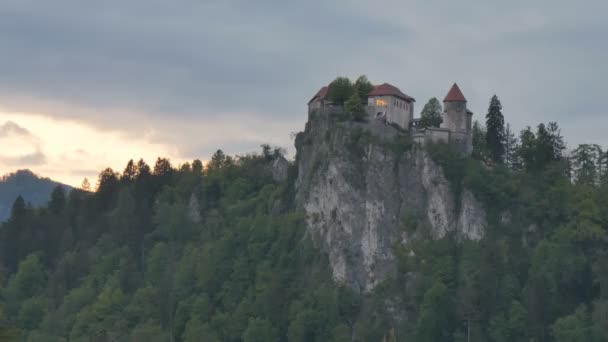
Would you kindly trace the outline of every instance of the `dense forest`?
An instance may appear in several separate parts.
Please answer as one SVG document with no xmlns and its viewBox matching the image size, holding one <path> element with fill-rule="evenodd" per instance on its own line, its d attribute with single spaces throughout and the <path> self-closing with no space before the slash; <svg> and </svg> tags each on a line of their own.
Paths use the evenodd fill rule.
<svg viewBox="0 0 608 342">
<path fill-rule="evenodd" d="M 427 148 L 455 190 L 469 188 L 484 205 L 488 218 L 488 228 L 481 241 L 460 241 L 451 235 L 439 240 L 419 238 L 395 247 L 399 271 L 370 293 L 356 293 L 333 282 L 326 258 L 314 246 L 305 231 L 304 219 L 294 203 L 296 165 L 291 165 L 286 179 L 274 179 L 271 171 L 274 159 L 282 158 L 280 150 L 264 146 L 261 153 L 232 157 L 217 151 L 206 165 L 197 160 L 175 167 L 162 157 L 151 167 L 143 161 L 129 161 L 122 174 L 109 169 L 100 173 L 95 192 L 56 188 L 45 208 L 32 208 L 20 197 L 13 202 L 10 219 L 0 227 L 0 338 L 22 341 L 244 341 L 419 341 L 528 341 L 541 342 L 608 341 L 608 160 L 606 152 L 596 145 L 581 145 L 568 153 L 556 123 L 524 129 L 517 138 L 505 124 L 498 98 L 492 99 L 485 124 L 474 124 L 474 156 L 465 157 L 440 144 Z M 424 236 L 424 226 L 417 225 L 415 216 L 403 220 L 411 235 Z"/>
</svg>

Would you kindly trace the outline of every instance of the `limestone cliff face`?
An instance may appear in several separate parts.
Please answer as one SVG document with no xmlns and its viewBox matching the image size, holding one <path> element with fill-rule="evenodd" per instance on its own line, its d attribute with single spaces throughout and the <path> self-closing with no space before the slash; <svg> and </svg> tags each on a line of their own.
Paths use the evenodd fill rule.
<svg viewBox="0 0 608 342">
<path fill-rule="evenodd" d="M 465 189 L 456 197 L 444 175 L 443 171 L 421 148 L 408 143 L 407 135 L 390 126 L 374 121 L 364 124 L 348 122 L 337 122 L 330 113 L 323 113 L 310 119 L 304 132 L 299 133 L 296 139 L 298 178 L 296 182 L 296 203 L 305 212 L 308 232 L 316 243 L 328 254 L 335 279 L 357 290 L 366 292 L 371 290 L 384 279 L 395 267 L 394 248 L 396 244 L 405 244 L 417 234 L 408 224 L 426 228 L 431 238 L 440 238 L 452 231 L 460 239 L 481 239 L 485 225 L 485 212 L 472 193 Z"/>
</svg>

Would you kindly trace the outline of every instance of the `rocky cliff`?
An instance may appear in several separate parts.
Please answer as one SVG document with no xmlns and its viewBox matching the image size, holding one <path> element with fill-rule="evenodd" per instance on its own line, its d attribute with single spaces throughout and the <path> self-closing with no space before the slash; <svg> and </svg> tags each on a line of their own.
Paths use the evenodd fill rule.
<svg viewBox="0 0 608 342">
<path fill-rule="evenodd" d="M 296 138 L 298 177 L 296 184 L 296 203 L 305 212 L 308 232 L 320 248 L 328 254 L 335 279 L 358 291 L 369 292 L 395 269 L 394 247 L 419 237 L 440 238 L 452 233 L 459 239 L 480 239 L 484 233 L 485 215 L 483 208 L 469 190 L 454 191 L 447 180 L 441 167 L 436 164 L 425 150 L 412 143 L 408 133 L 376 121 L 361 123 L 339 120 L 343 113 L 335 110 L 311 114 L 304 132 L 298 134 Z"/>
</svg>

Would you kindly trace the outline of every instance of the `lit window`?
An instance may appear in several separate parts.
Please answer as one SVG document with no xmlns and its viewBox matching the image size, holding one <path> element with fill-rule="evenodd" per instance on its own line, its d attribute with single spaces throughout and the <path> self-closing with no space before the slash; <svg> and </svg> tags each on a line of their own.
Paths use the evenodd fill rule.
<svg viewBox="0 0 608 342">
<path fill-rule="evenodd" d="M 382 99 L 376 99 L 376 106 L 387 106 L 388 104 L 386 100 Z"/>
</svg>

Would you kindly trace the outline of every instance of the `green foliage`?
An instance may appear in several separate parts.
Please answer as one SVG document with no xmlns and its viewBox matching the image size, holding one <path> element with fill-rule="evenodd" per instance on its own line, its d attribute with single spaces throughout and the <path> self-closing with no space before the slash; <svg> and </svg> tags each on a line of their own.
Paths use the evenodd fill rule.
<svg viewBox="0 0 608 342">
<path fill-rule="evenodd" d="M 21 328 L 27 331 L 32 331 L 36 329 L 40 323 L 45 314 L 47 310 L 47 304 L 45 298 L 37 297 L 32 297 L 23 301 L 20 305 L 21 306 L 19 312 L 17 316 L 17 325 Z"/>
<path fill-rule="evenodd" d="M 593 311 L 591 316 L 592 322 L 592 333 L 594 337 L 597 341 L 608 341 L 608 302 L 605 300 L 598 300 L 593 303 Z"/>
<path fill-rule="evenodd" d="M 556 342 L 568 342 L 591 341 L 592 339 L 590 324 L 590 319 L 585 306 L 581 306 L 571 315 L 558 319 L 552 327 L 552 333 Z"/>
<path fill-rule="evenodd" d="M 364 107 L 362 103 L 361 97 L 359 96 L 357 92 L 354 92 L 350 98 L 346 101 L 345 105 L 345 109 L 352 117 L 354 121 L 365 121 L 367 114 Z"/>
<path fill-rule="evenodd" d="M 349 131 L 348 142 L 346 146 L 351 154 L 357 159 L 362 159 L 365 155 L 366 149 L 372 140 L 373 138 L 371 132 L 363 128 L 358 127 Z"/>
<path fill-rule="evenodd" d="M 486 143 L 491 159 L 496 163 L 504 163 L 505 147 L 505 128 L 504 117 L 501 111 L 502 110 L 502 106 L 497 96 L 495 94 L 491 99 L 487 114 L 486 115 Z"/>
<path fill-rule="evenodd" d="M 7 295 L 19 301 L 22 301 L 33 297 L 38 294 L 44 289 L 46 280 L 45 271 L 38 254 L 31 254 L 19 263 L 19 267 L 17 273 L 10 279 L 6 289 Z"/>
<path fill-rule="evenodd" d="M 242 338 L 243 342 L 257 342 L 274 341 L 278 340 L 278 335 L 276 330 L 268 320 L 264 319 L 254 318 L 250 318 L 248 324 L 247 328 L 244 332 Z"/>
<path fill-rule="evenodd" d="M 445 146 L 430 146 L 429 151 L 432 157 L 442 168 L 458 200 L 463 189 L 471 190 L 484 206 L 488 223 L 484 238 L 478 243 L 454 243 L 448 235 L 443 243 L 453 246 L 442 250 L 439 243 L 414 243 L 411 254 L 400 254 L 400 270 L 418 275 L 415 287 L 427 290 L 438 277 L 455 296 L 452 325 L 454 340 L 525 341 L 545 341 L 574 340 L 605 341 L 607 328 L 603 320 L 607 311 L 601 299 L 608 286 L 606 255 L 603 251 L 606 247 L 608 224 L 600 208 L 608 208 L 602 183 L 596 179 L 602 168 L 601 163 L 584 161 L 588 156 L 578 156 L 580 163 L 572 162 L 573 180 L 563 160 L 564 143 L 555 124 L 540 125 L 536 134 L 529 129 L 523 130 L 521 146 L 516 145 L 515 152 L 523 160 L 521 169 L 515 162 L 510 165 L 489 167 L 459 155 Z M 597 303 L 590 309 L 576 309 L 584 303 Z M 424 297 L 418 296 L 414 300 L 421 308 Z M 604 152 L 598 151 L 590 155 L 601 156 Z M 584 146 L 579 153 L 587 154 Z"/>
<path fill-rule="evenodd" d="M 365 75 L 361 75 L 354 83 L 346 77 L 339 77 L 330 83 L 328 93 L 328 99 L 335 104 L 344 106 L 345 111 L 348 115 L 344 117 L 338 117 L 339 121 L 350 119 L 357 121 L 365 121 L 367 115 L 365 107 L 368 95 L 374 88 Z"/>
<path fill-rule="evenodd" d="M 450 314 L 451 307 L 450 298 L 447 287 L 438 279 L 429 290 L 424 295 L 419 314 L 417 330 L 417 341 L 424 342 L 447 341 L 451 341 L 450 324 L 451 319 Z"/>
<path fill-rule="evenodd" d="M 486 138 L 486 129 L 478 121 L 474 121 L 472 128 L 472 144 L 473 146 L 472 157 L 478 160 L 485 160 L 488 156 L 488 150 L 486 141 L 485 136 Z"/>
<path fill-rule="evenodd" d="M 565 144 L 561 135 L 558 125 L 552 122 L 547 125 L 541 124 L 538 125 L 536 133 L 533 133 L 529 126 L 520 133 L 520 146 L 518 150 L 518 155 L 524 168 L 529 172 L 537 172 L 543 170 L 552 163 L 562 160 L 565 148 Z"/>
<path fill-rule="evenodd" d="M 366 103 L 368 95 L 373 91 L 374 87 L 370 81 L 369 81 L 365 75 L 363 75 L 358 77 L 354 84 L 354 89 L 355 91 L 358 95 L 361 100 Z"/>
<path fill-rule="evenodd" d="M 603 160 L 602 159 L 604 155 L 600 146 L 593 144 L 581 144 L 573 151 L 570 160 L 574 179 L 578 184 L 595 185 L 599 184 L 601 181 L 602 165 Z"/>
<path fill-rule="evenodd" d="M 354 84 L 346 77 L 338 77 L 330 83 L 328 93 L 328 99 L 333 103 L 341 105 L 345 103 L 348 99 L 352 97 L 355 92 Z"/>
<path fill-rule="evenodd" d="M 11 342 L 16 341 L 16 333 L 12 330 L 2 327 L 0 327 L 0 342 Z"/>
<path fill-rule="evenodd" d="M 505 133 L 505 141 L 504 146 L 505 150 L 504 157 L 504 164 L 508 167 L 512 169 L 517 170 L 521 169 L 521 162 L 517 153 L 517 151 L 519 148 L 519 142 L 511 128 L 509 124 L 506 124 Z"/>
<path fill-rule="evenodd" d="M 439 127 L 442 122 L 441 114 L 442 112 L 442 106 L 437 98 L 433 97 L 426 103 L 421 112 L 420 121 L 420 127 L 424 128 L 431 127 Z"/>
<path fill-rule="evenodd" d="M 294 177 L 286 184 L 273 181 L 269 166 L 282 152 L 263 147 L 262 153 L 231 157 L 218 150 L 204 168 L 200 161 L 174 168 L 167 159 L 159 158 L 152 170 L 142 159 L 136 163 L 130 160 L 121 176 L 108 169 L 101 173 L 97 192 L 65 194 L 56 189 L 48 208 L 32 209 L 21 199 L 15 203 L 12 218 L 0 227 L 4 246 L 11 247 L 0 256 L 0 265 L 16 264 L 7 270 L 7 279 L 0 283 L 0 323 L 13 327 L 25 341 L 88 341 L 92 338 L 99 340 L 168 341 L 264 341 L 287 340 L 290 335 L 296 340 L 323 341 L 351 336 L 351 327 L 357 319 L 360 308 L 358 297 L 334 284 L 325 259 L 317 252 L 304 234 L 303 216 L 290 206 Z M 50 230 L 48 235 L 39 233 L 41 228 Z"/>
</svg>

